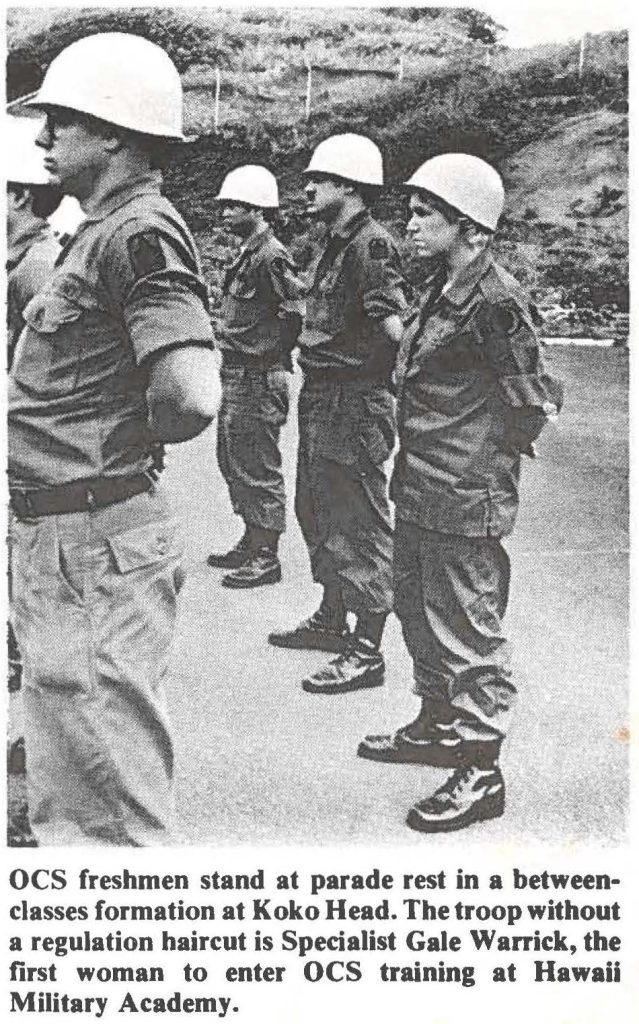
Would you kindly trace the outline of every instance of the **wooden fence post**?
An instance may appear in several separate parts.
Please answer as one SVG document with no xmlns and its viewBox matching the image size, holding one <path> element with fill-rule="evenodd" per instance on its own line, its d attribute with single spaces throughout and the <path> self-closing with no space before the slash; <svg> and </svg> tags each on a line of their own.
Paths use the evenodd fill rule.
<svg viewBox="0 0 639 1024">
<path fill-rule="evenodd" d="M 311 111 L 312 80 L 312 72 L 311 63 L 306 63 L 307 71 L 307 82 L 305 106 L 305 117 L 307 121 L 309 120 Z"/>
<path fill-rule="evenodd" d="M 578 73 L 578 79 L 581 80 L 583 74 L 585 58 L 586 43 L 586 39 L 587 33 L 584 33 L 581 39 L 580 46 L 579 58 Z"/>
</svg>

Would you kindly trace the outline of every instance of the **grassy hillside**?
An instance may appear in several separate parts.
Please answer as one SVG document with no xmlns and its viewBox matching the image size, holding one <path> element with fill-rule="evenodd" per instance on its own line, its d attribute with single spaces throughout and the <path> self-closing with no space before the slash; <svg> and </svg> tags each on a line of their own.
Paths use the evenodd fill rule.
<svg viewBox="0 0 639 1024">
<path fill-rule="evenodd" d="M 486 156 L 504 173 L 509 203 L 497 243 L 507 263 L 527 282 L 542 305 L 577 309 L 557 329 L 580 331 L 584 326 L 609 333 L 607 316 L 628 305 L 627 181 L 627 34 L 606 34 L 588 39 L 583 77 L 577 75 L 578 50 L 574 44 L 513 51 L 499 44 L 500 27 L 470 9 L 258 9 L 239 11 L 129 8 L 98 13 L 90 9 L 8 9 L 8 94 L 13 97 L 36 87 L 49 60 L 71 40 L 92 31 L 120 29 L 141 32 L 168 48 L 183 74 L 187 128 L 200 139 L 182 150 L 167 174 L 167 190 L 196 230 L 214 292 L 230 244 L 218 227 L 213 198 L 226 171 L 241 162 L 264 162 L 280 179 L 285 207 L 281 231 L 303 262 L 309 254 L 310 228 L 304 217 L 300 173 L 316 141 L 335 131 L 358 130 L 372 136 L 384 149 L 390 185 L 405 178 L 427 156 L 450 149 Z M 380 201 L 378 213 L 401 238 L 406 210 L 391 187 Z M 214 124 L 215 68 L 221 77 L 218 130 Z M 305 116 L 308 64 L 312 67 L 311 118 Z M 411 272 L 417 284 L 425 270 L 407 251 Z"/>
</svg>

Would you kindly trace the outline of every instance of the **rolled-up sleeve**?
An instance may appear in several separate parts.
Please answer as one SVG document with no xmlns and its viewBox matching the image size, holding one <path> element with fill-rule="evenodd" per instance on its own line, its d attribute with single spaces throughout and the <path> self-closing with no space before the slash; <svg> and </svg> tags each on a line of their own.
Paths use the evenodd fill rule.
<svg viewBox="0 0 639 1024">
<path fill-rule="evenodd" d="M 151 227 L 143 222 L 130 221 L 115 232 L 105 252 L 101 267 L 103 283 L 115 308 L 119 309 L 138 364 L 154 354 L 174 346 L 198 345 L 212 348 L 213 340 L 206 286 L 200 275 L 196 253 L 187 245 L 184 236 L 171 234 L 166 228 Z"/>
</svg>

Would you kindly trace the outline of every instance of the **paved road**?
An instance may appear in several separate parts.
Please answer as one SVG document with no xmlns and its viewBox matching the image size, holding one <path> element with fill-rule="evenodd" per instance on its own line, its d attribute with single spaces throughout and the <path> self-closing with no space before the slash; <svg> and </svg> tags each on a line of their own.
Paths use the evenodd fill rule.
<svg viewBox="0 0 639 1024">
<path fill-rule="evenodd" d="M 296 418 L 291 415 L 284 441 L 286 477 L 289 482 L 290 524 L 282 552 L 285 578 L 281 584 L 248 592 L 227 591 L 219 586 L 220 573 L 205 566 L 206 553 L 234 542 L 240 532 L 216 466 L 214 430 L 170 452 L 167 478 L 186 525 L 187 582 L 183 591 L 170 704 L 177 737 L 179 762 L 178 803 L 188 842 L 221 844 L 460 843 L 460 836 L 420 837 L 403 825 L 406 809 L 444 778 L 436 769 L 374 765 L 353 756 L 362 733 L 395 727 L 413 717 L 418 703 L 411 695 L 411 673 L 397 621 L 392 619 L 386 633 L 387 686 L 363 693 L 329 697 L 304 694 L 298 681 L 325 658 L 321 653 L 277 651 L 266 644 L 268 630 L 296 621 L 316 608 L 320 591 L 310 580 L 305 549 L 292 512 Z M 627 802 L 627 354 L 622 351 L 555 347 L 547 352 L 549 365 L 567 384 L 567 406 L 558 423 L 549 427 L 539 443 L 539 459 L 526 463 L 519 525 L 509 544 L 514 582 L 506 626 L 514 644 L 521 694 L 518 716 L 504 753 L 508 792 L 505 818 L 474 829 L 463 840 L 617 843 L 624 833 Z"/>
</svg>

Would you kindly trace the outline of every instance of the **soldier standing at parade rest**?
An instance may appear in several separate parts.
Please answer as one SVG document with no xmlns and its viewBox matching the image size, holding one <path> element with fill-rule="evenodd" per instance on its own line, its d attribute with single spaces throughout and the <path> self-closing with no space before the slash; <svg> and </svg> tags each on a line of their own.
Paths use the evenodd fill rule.
<svg viewBox="0 0 639 1024">
<path fill-rule="evenodd" d="M 233 509 L 245 522 L 244 534 L 234 548 L 223 554 L 213 554 L 207 559 L 210 566 L 233 569 L 221 580 L 224 587 L 247 588 L 278 582 L 282 577 L 278 552 L 279 539 L 285 528 L 285 490 L 278 437 L 289 411 L 289 375 L 292 369 L 291 354 L 301 329 L 304 308 L 302 284 L 287 250 L 274 234 L 267 218 L 279 208 L 278 184 L 272 173 L 262 166 L 248 165 L 237 168 L 226 176 L 216 200 L 222 205 L 222 220 L 225 227 L 244 242 L 239 255 L 226 272 L 223 287 L 223 300 L 218 337 L 222 354 L 222 402 L 218 418 L 217 454 L 219 466 L 228 486 Z"/>
<path fill-rule="evenodd" d="M 559 412 L 562 387 L 544 371 L 528 299 L 516 281 L 491 258 L 489 245 L 503 207 L 504 193 L 500 175 L 482 159 L 462 154 L 443 154 L 424 163 L 409 180 L 410 216 L 407 232 L 418 252 L 442 267 L 404 336 L 398 361 L 398 425 L 400 445 L 390 490 L 397 511 L 394 550 L 394 600 L 414 669 L 415 691 L 422 701 L 418 718 L 392 735 L 367 736 L 360 745 L 358 755 L 377 761 L 421 764 L 455 769 L 442 786 L 410 810 L 406 824 L 422 832 L 452 831 L 503 814 L 505 789 L 498 758 L 516 697 L 502 625 L 509 592 L 509 559 L 500 539 L 512 531 L 517 511 L 521 454 L 534 455 L 533 443 L 549 417 Z"/>
<path fill-rule="evenodd" d="M 143 38 L 117 32 L 87 36 L 66 48 L 51 64 L 33 104 L 47 116 L 39 140 L 51 178 L 80 201 L 87 217 L 56 262 L 53 275 L 27 306 L 9 384 L 9 479 L 15 526 L 13 616 L 24 663 L 27 782 L 31 825 L 39 844 L 142 845 L 170 841 L 175 832 L 172 794 L 173 746 L 165 709 L 164 684 L 175 619 L 179 554 L 175 522 L 154 470 L 154 454 L 164 443 L 191 439 L 211 422 L 220 397 L 205 289 L 193 240 L 181 218 L 160 192 L 162 160 L 168 141 L 182 138 L 181 84 L 175 66 L 163 50 Z"/>
<path fill-rule="evenodd" d="M 309 551 L 313 578 L 324 586 L 320 609 L 292 630 L 270 634 L 269 641 L 279 647 L 320 649 L 339 652 L 338 657 L 302 682 L 305 691 L 315 693 L 339 693 L 383 684 L 384 662 L 379 649 L 385 621 L 392 604 L 391 581 L 392 533 L 385 467 L 395 442 L 394 400 L 391 391 L 391 377 L 402 329 L 401 314 L 405 304 L 404 282 L 397 247 L 388 232 L 373 220 L 368 208 L 383 183 L 382 155 L 372 140 L 352 133 L 330 137 L 317 147 L 306 171 L 308 212 L 328 227 L 328 240 L 316 263 L 307 303 L 306 325 L 300 341 L 299 363 L 303 372 L 303 386 L 299 401 L 299 445 L 295 510 Z M 349 632 L 347 612 L 357 616 L 353 635 Z"/>
</svg>

